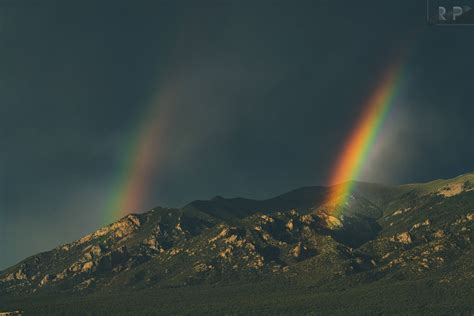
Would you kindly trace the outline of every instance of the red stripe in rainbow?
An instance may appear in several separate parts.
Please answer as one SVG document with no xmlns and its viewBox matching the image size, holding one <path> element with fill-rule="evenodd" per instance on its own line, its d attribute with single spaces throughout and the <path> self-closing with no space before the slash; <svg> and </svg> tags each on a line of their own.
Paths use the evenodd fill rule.
<svg viewBox="0 0 474 316">
<path fill-rule="evenodd" d="M 329 208 L 334 215 L 339 216 L 351 195 L 354 188 L 355 180 L 359 177 L 365 162 L 376 139 L 380 129 L 389 111 L 398 90 L 401 79 L 402 69 L 401 65 L 397 63 L 388 69 L 375 91 L 365 105 L 363 112 L 353 131 L 347 141 L 338 159 L 334 169 L 330 176 L 329 185 L 332 186 L 324 204 L 323 205 Z"/>
</svg>

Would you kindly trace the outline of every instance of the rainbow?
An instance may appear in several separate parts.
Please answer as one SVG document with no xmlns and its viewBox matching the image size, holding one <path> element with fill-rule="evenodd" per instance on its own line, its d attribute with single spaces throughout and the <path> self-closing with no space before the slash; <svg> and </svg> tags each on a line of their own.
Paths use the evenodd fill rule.
<svg viewBox="0 0 474 316">
<path fill-rule="evenodd" d="M 339 216 L 342 212 L 350 197 L 354 189 L 355 181 L 358 178 L 382 126 L 390 110 L 399 88 L 403 71 L 400 63 L 396 63 L 389 67 L 386 71 L 380 82 L 364 106 L 364 109 L 352 132 L 348 138 L 330 176 L 328 183 L 330 187 L 329 191 L 323 206 L 330 211 L 332 215 Z"/>
<path fill-rule="evenodd" d="M 144 202 L 148 196 L 153 179 L 157 171 L 164 147 L 164 135 L 167 124 L 170 120 L 170 110 L 177 96 L 176 87 L 171 86 L 153 97 L 151 104 L 148 106 L 139 119 L 136 129 L 125 143 L 128 144 L 122 151 L 122 157 L 118 172 L 114 178 L 110 195 L 105 204 L 105 215 L 103 219 L 104 224 L 108 224 L 129 213 L 140 211 L 145 207 Z"/>
<path fill-rule="evenodd" d="M 124 150 L 123 158 L 113 184 L 109 199 L 106 202 L 104 223 L 109 223 L 131 212 L 135 212 L 142 209 L 161 159 L 164 146 L 164 135 L 167 124 L 170 120 L 170 113 L 178 95 L 176 81 L 155 96 L 137 125 L 136 131 L 132 133 L 127 146 Z M 329 183 L 331 187 L 323 205 L 326 209 L 330 209 L 333 215 L 339 215 L 351 195 L 354 185 L 353 179 L 357 179 L 366 160 L 371 148 L 388 113 L 398 90 L 402 71 L 400 64 L 395 64 L 386 71 L 385 75 L 373 94 L 367 102 L 361 117 L 358 121 L 345 146 L 330 177 Z"/>
</svg>

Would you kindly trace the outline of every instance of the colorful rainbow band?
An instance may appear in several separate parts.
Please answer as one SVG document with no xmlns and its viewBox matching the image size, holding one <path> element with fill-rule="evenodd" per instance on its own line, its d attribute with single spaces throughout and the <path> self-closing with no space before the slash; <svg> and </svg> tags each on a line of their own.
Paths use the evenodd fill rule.
<svg viewBox="0 0 474 316">
<path fill-rule="evenodd" d="M 335 216 L 341 215 L 344 205 L 346 205 L 354 189 L 354 181 L 358 178 L 382 126 L 390 110 L 399 89 L 402 75 L 402 68 L 400 62 L 391 66 L 386 72 L 376 89 L 367 102 L 360 118 L 357 122 L 353 130 L 344 146 L 329 180 L 330 189 L 326 200 L 323 205 L 327 209 Z"/>
</svg>

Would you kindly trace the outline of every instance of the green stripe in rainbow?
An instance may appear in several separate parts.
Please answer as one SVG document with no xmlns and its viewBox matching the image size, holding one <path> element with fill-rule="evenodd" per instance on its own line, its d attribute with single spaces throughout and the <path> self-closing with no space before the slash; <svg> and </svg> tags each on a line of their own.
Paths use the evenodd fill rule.
<svg viewBox="0 0 474 316">
<path fill-rule="evenodd" d="M 371 149 L 388 114 L 394 99 L 399 89 L 402 73 L 402 68 L 398 62 L 387 70 L 382 80 L 370 98 L 366 103 L 364 110 L 353 131 L 349 137 L 338 159 L 334 169 L 330 176 L 329 184 L 331 187 L 324 206 L 331 210 L 332 215 L 339 216 L 343 210 L 343 206 L 347 203 L 354 189 L 354 182 L 360 175 Z"/>
</svg>

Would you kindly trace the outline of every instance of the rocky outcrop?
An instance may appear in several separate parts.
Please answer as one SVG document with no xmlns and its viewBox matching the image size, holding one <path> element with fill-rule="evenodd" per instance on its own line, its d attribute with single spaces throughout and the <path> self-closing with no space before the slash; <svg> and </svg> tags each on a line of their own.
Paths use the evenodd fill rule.
<svg viewBox="0 0 474 316">
<path fill-rule="evenodd" d="M 464 184 L 462 183 L 452 183 L 443 187 L 438 191 L 438 195 L 440 195 L 446 197 L 451 197 L 459 194 L 463 192 L 464 190 Z"/>
<path fill-rule="evenodd" d="M 304 260 L 316 254 L 316 250 L 308 248 L 306 245 L 301 242 L 299 242 L 294 246 L 290 249 L 289 254 L 295 259 L 299 261 Z"/>
<path fill-rule="evenodd" d="M 87 235 L 71 245 L 74 247 L 93 241 L 101 237 L 108 236 L 108 238 L 116 240 L 125 238 L 129 236 L 139 229 L 141 225 L 141 221 L 138 215 L 131 214 L 126 216 L 118 221 L 112 224 L 100 229 L 92 234 Z M 67 249 L 71 247 L 66 246 Z"/>
<path fill-rule="evenodd" d="M 396 242 L 407 245 L 412 243 L 412 241 L 411 236 L 409 232 L 404 232 L 391 237 L 390 241 Z"/>
</svg>

